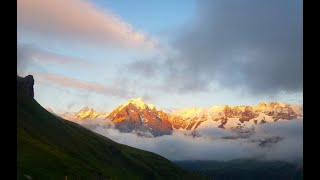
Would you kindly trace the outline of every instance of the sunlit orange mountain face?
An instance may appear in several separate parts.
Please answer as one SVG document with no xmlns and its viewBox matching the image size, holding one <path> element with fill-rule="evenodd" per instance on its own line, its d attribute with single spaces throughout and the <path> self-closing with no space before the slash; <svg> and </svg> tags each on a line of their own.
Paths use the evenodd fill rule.
<svg viewBox="0 0 320 180">
<path fill-rule="evenodd" d="M 62 114 L 62 117 L 72 121 L 80 122 L 85 120 L 88 121 L 95 119 L 102 119 L 113 122 L 119 131 L 128 133 L 137 131 L 144 132 L 149 132 L 154 136 L 168 135 L 172 134 L 173 130 L 180 130 L 178 129 L 193 131 L 203 128 L 213 127 L 231 130 L 242 130 L 254 128 L 256 126 L 266 123 L 274 123 L 280 121 L 285 121 L 303 118 L 303 106 L 295 105 L 277 102 L 261 103 L 255 106 L 251 106 L 241 105 L 232 107 L 227 105 L 221 106 L 213 106 L 210 108 L 187 108 L 174 110 L 171 112 L 166 112 L 157 108 L 153 105 L 144 103 L 141 97 L 136 99 L 132 99 L 116 108 L 111 112 L 97 112 L 92 108 L 87 106 L 75 113 L 69 113 L 69 112 Z"/>
</svg>

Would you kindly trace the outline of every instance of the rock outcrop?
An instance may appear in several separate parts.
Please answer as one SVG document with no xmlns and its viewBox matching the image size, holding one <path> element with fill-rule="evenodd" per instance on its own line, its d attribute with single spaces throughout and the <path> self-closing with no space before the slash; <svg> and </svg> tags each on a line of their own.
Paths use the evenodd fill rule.
<svg viewBox="0 0 320 180">
<path fill-rule="evenodd" d="M 29 75 L 23 78 L 17 75 L 17 89 L 18 93 L 22 92 L 31 97 L 34 98 L 34 91 L 33 87 L 34 83 L 34 79 L 32 75 Z"/>
</svg>

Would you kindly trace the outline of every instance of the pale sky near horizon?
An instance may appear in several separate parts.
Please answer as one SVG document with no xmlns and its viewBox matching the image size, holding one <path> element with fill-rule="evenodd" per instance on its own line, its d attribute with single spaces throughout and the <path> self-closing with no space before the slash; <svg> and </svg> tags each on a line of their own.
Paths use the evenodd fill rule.
<svg viewBox="0 0 320 180">
<path fill-rule="evenodd" d="M 303 95 L 302 0 L 271 0 L 267 1 L 259 0 L 224 1 L 220 0 L 166 0 L 162 1 L 148 0 L 123 1 L 113 0 L 106 1 L 100 0 L 17 0 L 17 43 L 18 61 L 17 74 L 23 76 L 31 74 L 35 77 L 35 99 L 45 108 L 51 107 L 57 113 L 76 111 L 87 105 L 99 111 L 108 112 L 131 98 L 142 97 L 146 103 L 154 104 L 158 109 L 169 109 L 189 107 L 209 107 L 213 105 L 255 105 L 261 102 L 277 101 L 303 105 Z"/>
</svg>

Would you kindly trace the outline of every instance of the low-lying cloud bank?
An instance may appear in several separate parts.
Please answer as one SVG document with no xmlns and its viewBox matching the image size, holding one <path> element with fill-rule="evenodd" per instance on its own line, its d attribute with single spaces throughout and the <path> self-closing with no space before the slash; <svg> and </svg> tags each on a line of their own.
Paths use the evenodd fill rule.
<svg viewBox="0 0 320 180">
<path fill-rule="evenodd" d="M 137 132 L 133 133 L 123 133 L 116 129 L 112 122 L 100 119 L 89 119 L 87 120 L 75 121 L 78 123 L 90 129 L 119 143 L 127 145 L 159 154 L 171 160 L 219 160 L 223 161 L 241 158 L 257 158 L 263 160 L 273 160 L 292 161 L 302 160 L 303 156 L 303 121 L 299 119 L 289 121 L 285 120 L 274 123 L 268 123 L 254 127 L 254 133 L 246 137 L 240 138 L 237 133 L 218 128 L 199 129 L 198 134 L 201 136 L 192 136 L 184 131 L 174 131 L 173 135 L 168 135 L 152 138 L 150 133 Z"/>
</svg>

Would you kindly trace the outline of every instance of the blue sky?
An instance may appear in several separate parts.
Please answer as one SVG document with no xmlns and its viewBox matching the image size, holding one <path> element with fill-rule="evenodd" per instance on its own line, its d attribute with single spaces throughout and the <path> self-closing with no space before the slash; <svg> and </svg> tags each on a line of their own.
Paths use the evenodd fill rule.
<svg viewBox="0 0 320 180">
<path fill-rule="evenodd" d="M 122 1 L 112 0 L 108 1 L 98 0 L 92 1 L 101 7 L 109 9 L 114 13 L 120 16 L 124 21 L 128 22 L 138 29 L 143 29 L 143 31 L 149 34 L 154 35 L 161 35 L 163 32 L 173 30 L 173 28 L 183 24 L 193 17 L 196 3 L 195 0 L 184 0 L 183 2 L 180 0 L 165 1 L 149 0 L 127 1 Z"/>
<path fill-rule="evenodd" d="M 55 112 L 77 111 L 88 104 L 99 111 L 110 111 L 130 98 L 143 97 L 146 103 L 151 103 L 160 108 L 169 109 L 188 107 L 207 107 L 224 104 L 235 105 L 241 104 L 254 105 L 262 101 L 280 101 L 302 105 L 302 1 L 285 1 L 278 4 L 277 1 L 261 2 L 245 0 L 240 3 L 236 1 L 198 1 L 194 0 L 156 1 L 145 0 L 133 1 L 104 1 L 100 0 L 88 1 L 78 0 L 62 1 L 18 0 L 17 38 L 18 62 L 17 73 L 22 76 L 33 73 L 35 80 L 35 98 L 42 106 L 52 108 Z M 281 48 L 274 48 L 277 44 Z"/>
</svg>

